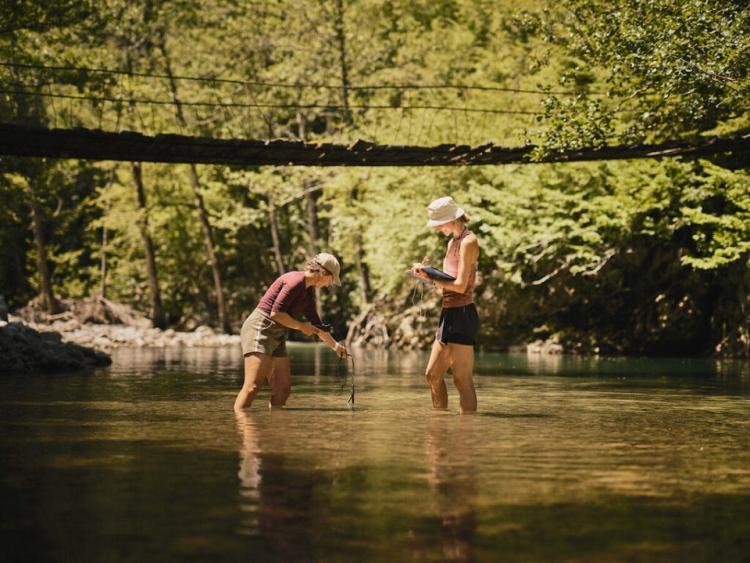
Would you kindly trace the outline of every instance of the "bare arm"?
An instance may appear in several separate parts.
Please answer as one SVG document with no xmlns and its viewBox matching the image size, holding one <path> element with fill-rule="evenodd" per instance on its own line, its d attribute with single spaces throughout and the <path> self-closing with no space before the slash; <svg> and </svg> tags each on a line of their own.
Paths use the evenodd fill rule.
<svg viewBox="0 0 750 563">
<path fill-rule="evenodd" d="M 312 324 L 300 322 L 286 312 L 277 311 L 270 314 L 270 318 L 274 321 L 288 328 L 301 331 L 308 336 L 315 334 L 319 331 Z"/>
<path fill-rule="evenodd" d="M 339 343 L 333 338 L 331 334 L 314 326 L 308 322 L 303 322 L 299 321 L 287 313 L 278 311 L 271 313 L 270 318 L 274 321 L 286 327 L 303 332 L 306 336 L 316 335 L 327 345 L 331 348 L 341 357 L 345 357 L 349 354 L 344 345 Z"/>
</svg>

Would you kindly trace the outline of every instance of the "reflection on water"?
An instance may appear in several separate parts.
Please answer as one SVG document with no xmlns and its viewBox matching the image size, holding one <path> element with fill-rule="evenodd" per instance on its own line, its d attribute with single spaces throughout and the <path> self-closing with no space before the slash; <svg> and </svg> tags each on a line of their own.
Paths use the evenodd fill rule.
<svg viewBox="0 0 750 563">
<path fill-rule="evenodd" d="M 304 478 L 295 478 L 299 471 L 285 454 L 274 453 L 268 439 L 261 436 L 255 420 L 246 413 L 238 413 L 237 425 L 242 437 L 239 468 L 241 509 L 244 515 L 239 532 L 244 535 L 258 535 L 262 542 L 264 556 L 281 561 L 290 561 L 311 552 L 310 536 L 315 527 L 312 508 L 314 487 L 308 475 Z M 260 443 L 265 443 L 269 451 L 264 452 Z"/>
<path fill-rule="evenodd" d="M 481 411 L 475 416 L 458 416 L 455 392 L 449 387 L 449 411 L 433 412 L 423 374 L 425 354 L 398 354 L 382 350 L 356 351 L 357 406 L 349 410 L 340 378 L 352 369 L 321 346 L 292 345 L 293 387 L 288 409 L 269 412 L 261 402 L 237 416 L 231 406 L 242 377 L 239 350 L 199 349 L 117 351 L 112 369 L 61 377 L 35 375 L 0 379 L 0 538 L 9 561 L 183 561 L 188 560 L 255 561 L 339 560 L 508 561 L 655 560 L 742 561 L 750 551 L 750 396 L 748 364 L 707 361 L 538 357 L 478 354 L 476 380 Z"/>
<path fill-rule="evenodd" d="M 239 533 L 246 535 L 254 535 L 259 531 L 258 516 L 258 509 L 260 498 L 259 492 L 261 483 L 261 451 L 259 447 L 257 426 L 253 418 L 249 416 L 244 412 L 238 412 L 237 417 L 237 425 L 242 439 L 240 451 L 240 459 L 238 476 L 240 480 L 240 493 L 242 509 L 246 516 L 240 524 Z"/>
<path fill-rule="evenodd" d="M 476 489 L 474 461 L 474 430 L 475 416 L 462 416 L 456 420 L 439 413 L 433 413 L 430 419 L 426 443 L 428 476 L 428 481 L 433 498 L 434 510 L 440 520 L 443 555 L 446 561 L 469 561 L 473 559 L 472 544 L 476 529 L 476 514 L 475 503 Z"/>
</svg>

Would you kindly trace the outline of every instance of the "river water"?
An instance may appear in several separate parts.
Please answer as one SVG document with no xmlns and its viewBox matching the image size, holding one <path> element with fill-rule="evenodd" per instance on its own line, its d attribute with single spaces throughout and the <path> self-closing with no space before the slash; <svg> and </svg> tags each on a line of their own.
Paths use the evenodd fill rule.
<svg viewBox="0 0 750 563">
<path fill-rule="evenodd" d="M 231 406 L 241 381 L 241 357 L 237 350 L 119 350 L 111 368 L 83 374 L 12 376 L 0 378 L 0 536 L 3 561 L 472 561 L 750 561 L 750 363 L 703 360 L 602 359 L 492 354 L 478 354 L 476 373 L 479 414 L 459 416 L 455 391 L 449 383 L 449 411 L 434 412 L 421 374 L 427 356 L 420 353 L 359 352 L 356 357 L 356 402 L 353 410 L 346 403 L 352 371 L 319 345 L 292 345 L 293 389 L 286 411 L 267 411 L 268 388 L 245 415 L 235 416 Z"/>
</svg>

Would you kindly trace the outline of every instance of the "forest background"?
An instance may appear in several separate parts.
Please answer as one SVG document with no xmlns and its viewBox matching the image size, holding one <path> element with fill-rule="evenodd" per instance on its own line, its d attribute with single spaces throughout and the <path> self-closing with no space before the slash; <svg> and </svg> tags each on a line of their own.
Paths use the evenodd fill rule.
<svg viewBox="0 0 750 563">
<path fill-rule="evenodd" d="M 476 299 L 482 316 L 481 345 L 495 350 L 537 339 L 554 339 L 571 352 L 616 354 L 749 356 L 750 161 L 745 150 L 699 160 L 651 159 L 589 163 L 407 168 L 239 167 L 124 163 L 0 157 L 0 290 L 12 311 L 34 299 L 52 313 L 62 299 L 102 294 L 147 312 L 157 326 L 187 328 L 203 324 L 234 332 L 278 273 L 303 267 L 306 257 L 324 249 L 342 258 L 344 287 L 321 293 L 323 311 L 340 336 L 352 320 L 377 317 L 386 325 L 405 310 L 431 330 L 438 298 L 428 293 L 419 307 L 406 268 L 426 255 L 439 265 L 446 241 L 425 227 L 425 206 L 434 198 L 450 193 L 467 211 L 482 246 Z M 82 127 L 149 134 L 172 133 L 219 138 L 283 139 L 350 144 L 358 139 L 389 145 L 536 145 L 535 157 L 562 150 L 748 133 L 750 12 L 746 2 L 717 0 L 561 0 L 557 1 L 415 0 L 244 1 L 0 0 L 0 122 L 56 128 Z"/>
</svg>

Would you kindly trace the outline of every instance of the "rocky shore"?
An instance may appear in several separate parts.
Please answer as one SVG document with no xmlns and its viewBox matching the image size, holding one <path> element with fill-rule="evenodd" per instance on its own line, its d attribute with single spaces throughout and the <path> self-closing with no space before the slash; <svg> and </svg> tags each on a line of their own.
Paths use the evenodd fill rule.
<svg viewBox="0 0 750 563">
<path fill-rule="evenodd" d="M 107 353 L 70 342 L 65 342 L 59 332 L 45 331 L 41 332 L 19 322 L 10 322 L 0 321 L 0 372 L 33 372 L 70 371 L 110 365 L 112 360 Z"/>
<path fill-rule="evenodd" d="M 217 334 L 209 326 L 200 326 L 191 331 L 162 330 L 154 327 L 149 319 L 127 306 L 98 297 L 79 300 L 65 300 L 60 303 L 61 311 L 53 315 L 47 314 L 31 303 L 13 315 L 7 315 L 7 321 L 0 319 L 0 372 L 62 372 L 101 366 L 111 365 L 110 351 L 117 348 L 220 347 L 239 347 L 239 335 Z"/>
<path fill-rule="evenodd" d="M 103 324 L 82 323 L 76 319 L 58 320 L 47 323 L 26 322 L 28 326 L 39 331 L 52 331 L 60 333 L 65 341 L 106 351 L 122 347 L 149 347 L 162 348 L 174 346 L 195 347 L 210 347 L 239 346 L 239 335 L 217 334 L 210 327 L 200 326 L 193 331 L 187 332 L 182 332 L 171 329 L 163 330 L 149 326 L 136 326 L 120 324 L 107 325 Z"/>
<path fill-rule="evenodd" d="M 209 326 L 199 326 L 191 331 L 162 330 L 154 327 L 148 318 L 126 305 L 96 296 L 78 300 L 62 300 L 60 304 L 61 312 L 54 315 L 50 315 L 41 311 L 32 303 L 17 312 L 17 316 L 10 316 L 11 320 L 22 322 L 29 327 L 40 332 L 52 331 L 61 334 L 63 341 L 106 351 L 122 347 L 148 347 L 163 348 L 175 346 L 196 347 L 208 347 L 239 346 L 239 336 L 215 333 Z"/>
</svg>

